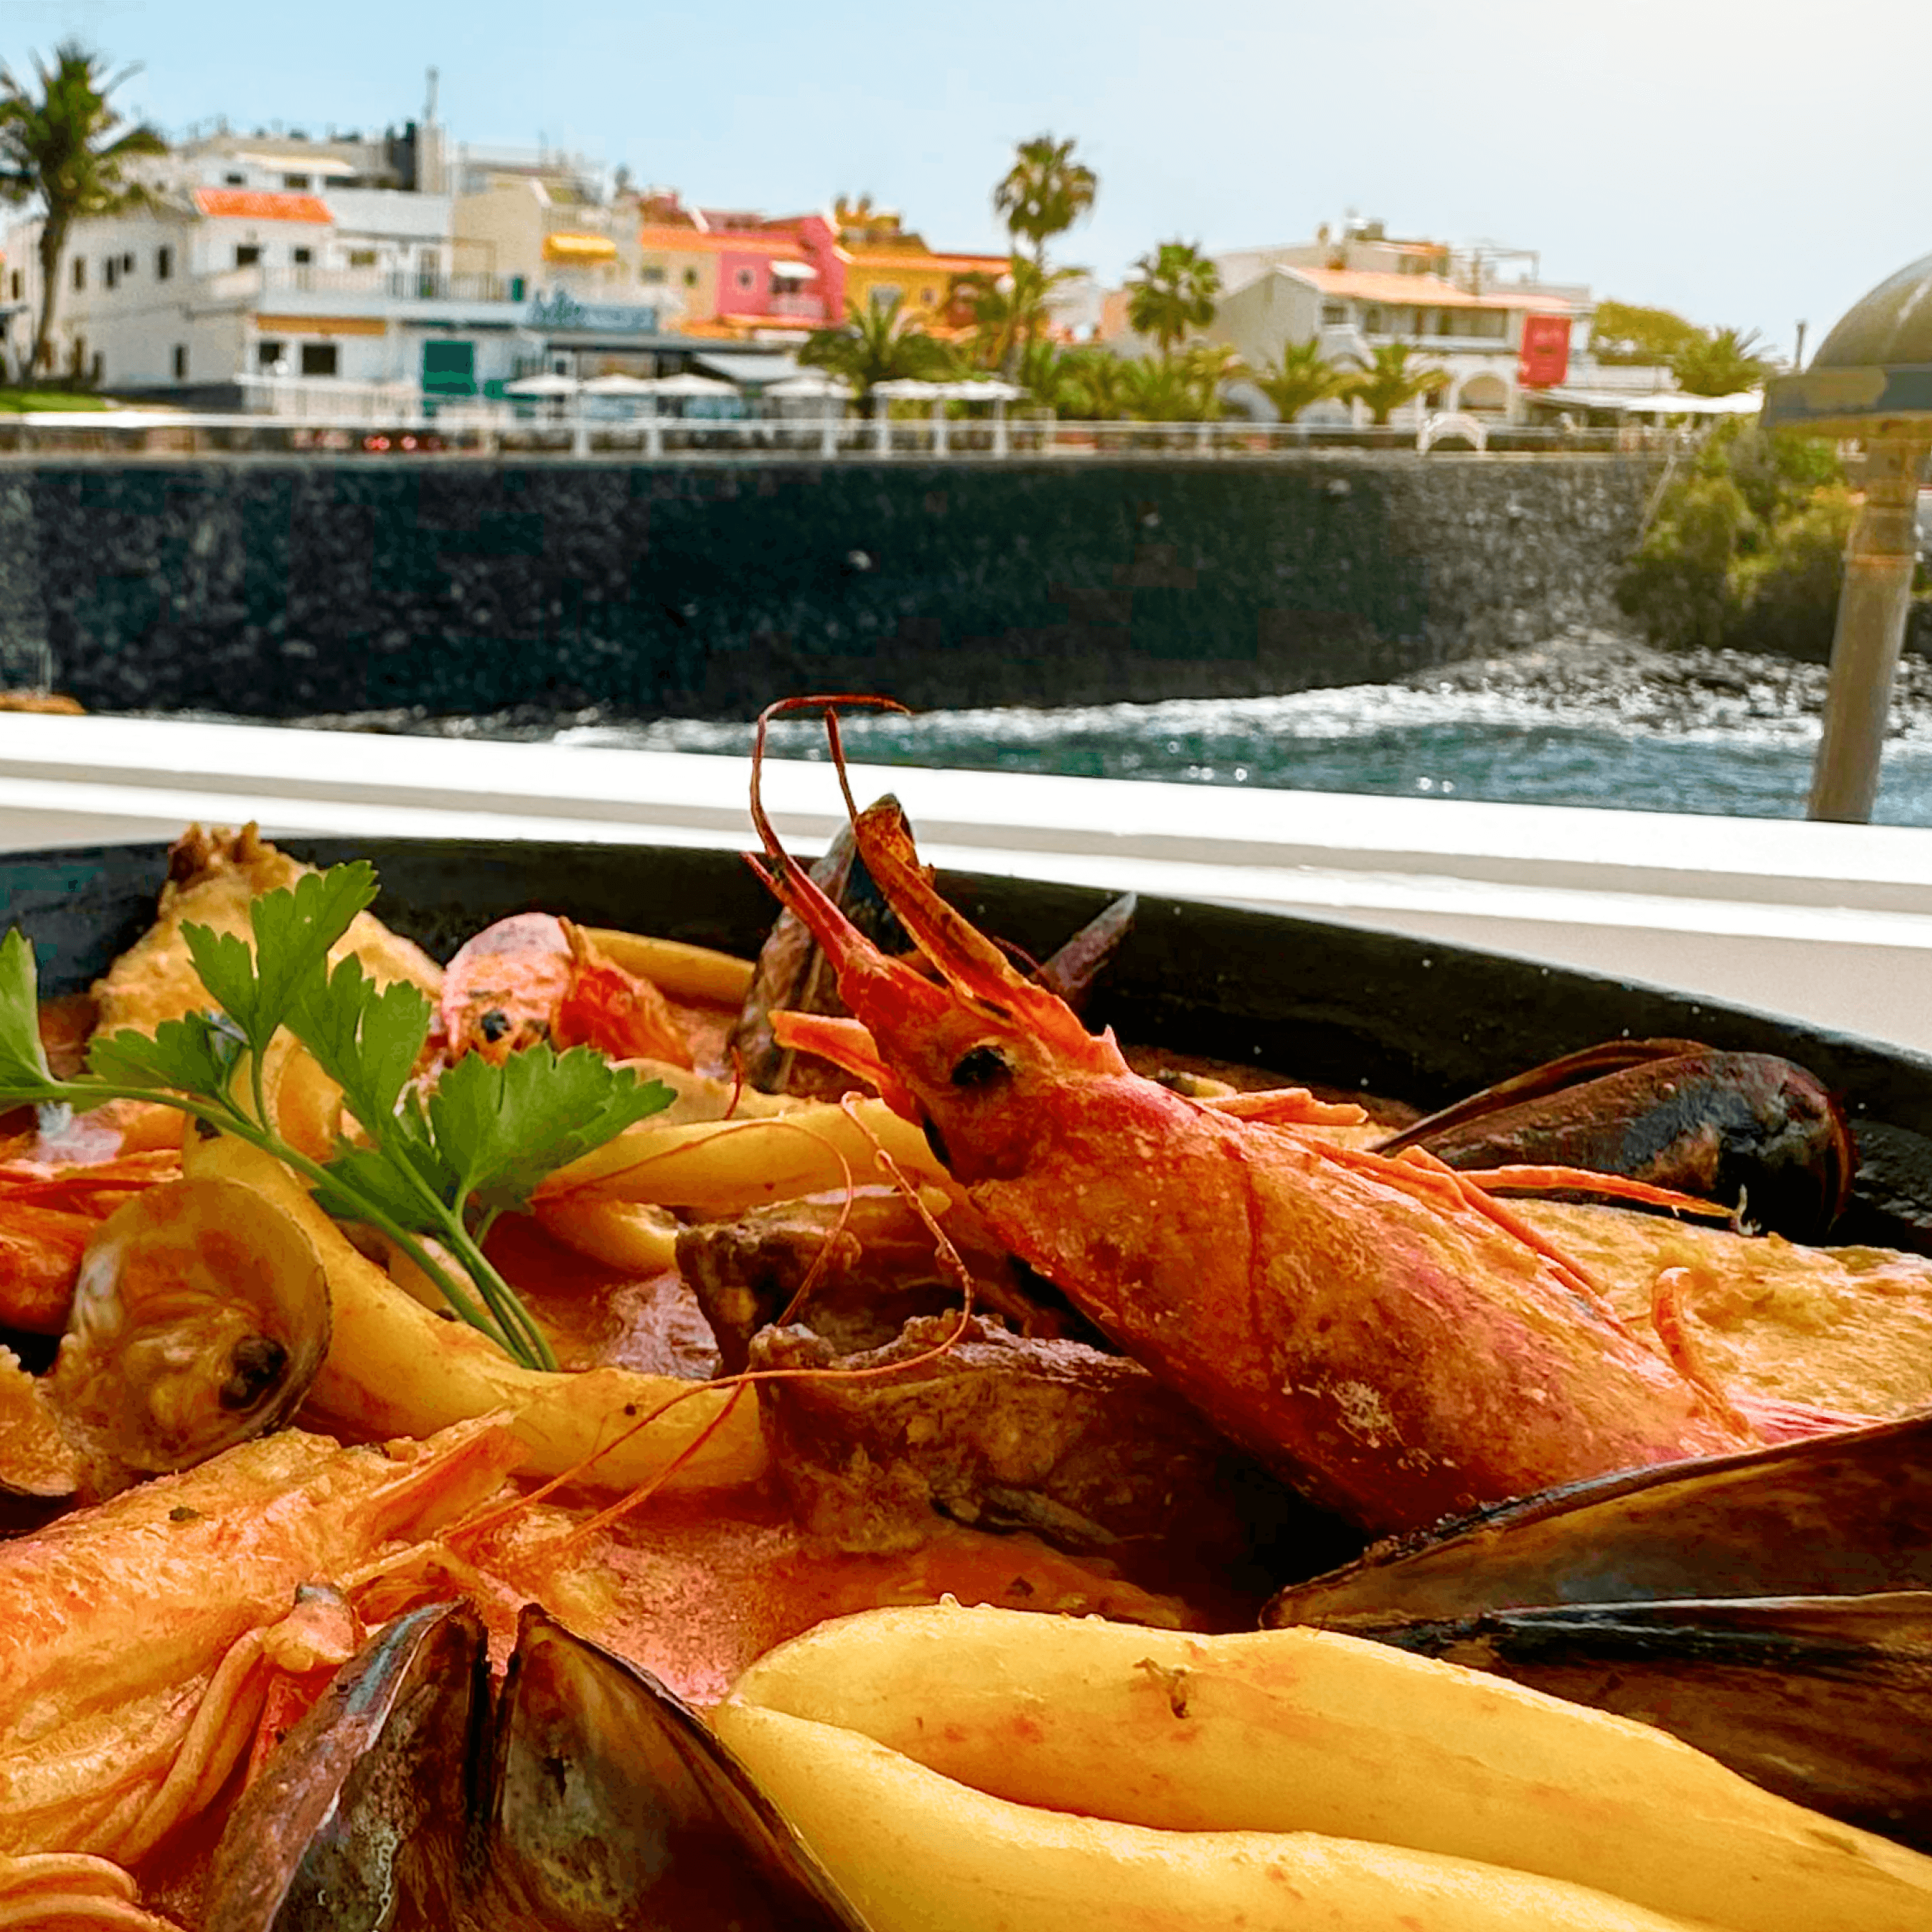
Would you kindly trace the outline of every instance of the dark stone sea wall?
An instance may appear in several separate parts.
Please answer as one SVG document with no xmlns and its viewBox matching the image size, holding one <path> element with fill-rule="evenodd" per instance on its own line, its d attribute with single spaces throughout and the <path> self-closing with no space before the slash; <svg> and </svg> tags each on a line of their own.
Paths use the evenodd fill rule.
<svg viewBox="0 0 1932 1932">
<path fill-rule="evenodd" d="M 1254 694 L 1382 679 L 1616 622 L 1609 584 L 1634 543 L 1655 466 L 1643 457 L 1493 458 L 1356 453 L 1280 459 L 638 464 L 432 459 L 38 460 L 0 465 L 0 674 L 50 660 L 54 683 L 93 710 L 210 709 L 265 718 L 414 706 L 442 714 L 593 705 L 639 715 L 745 716 L 787 692 L 846 688 L 887 692 L 918 707 Z"/>
</svg>

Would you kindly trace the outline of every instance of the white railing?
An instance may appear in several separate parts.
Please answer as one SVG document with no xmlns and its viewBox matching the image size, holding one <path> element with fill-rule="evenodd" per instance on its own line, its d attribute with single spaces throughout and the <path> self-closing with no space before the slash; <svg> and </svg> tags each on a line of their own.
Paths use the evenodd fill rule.
<svg viewBox="0 0 1932 1932">
<path fill-rule="evenodd" d="M 700 460 L 791 457 L 868 459 L 1246 461 L 1311 451 L 1379 450 L 1408 454 L 1473 439 L 1460 422 L 1420 436 L 1414 424 L 1378 429 L 1226 421 L 1162 423 L 1074 422 L 1030 417 L 932 418 L 928 415 L 709 417 L 595 416 L 542 402 L 518 410 L 487 398 L 425 399 L 410 386 L 247 378 L 242 385 L 252 398 L 266 392 L 272 405 L 237 415 L 128 410 L 0 417 L 0 453 L 62 449 L 177 454 L 195 451 L 470 452 Z M 1488 460 L 1496 456 L 1676 450 L 1694 446 L 1702 431 L 1634 428 L 1573 430 L 1480 422 Z M 1445 448 L 1426 456 L 1434 464 L 1472 452 Z"/>
<path fill-rule="evenodd" d="M 293 421 L 358 421 L 375 427 L 422 424 L 426 418 L 422 393 L 416 384 L 404 382 L 373 382 L 331 379 L 307 379 L 245 374 L 236 378 L 247 413 Z"/>
</svg>

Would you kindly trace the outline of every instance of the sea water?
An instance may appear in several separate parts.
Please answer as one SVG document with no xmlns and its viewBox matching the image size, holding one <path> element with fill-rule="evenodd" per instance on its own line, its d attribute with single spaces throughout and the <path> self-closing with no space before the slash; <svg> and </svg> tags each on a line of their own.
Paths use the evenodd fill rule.
<svg viewBox="0 0 1932 1932">
<path fill-rule="evenodd" d="M 1823 668 L 1721 652 L 1666 658 L 1641 650 L 1561 649 L 1424 674 L 1394 685 L 1361 686 L 1269 697 L 1035 710 L 1012 708 L 930 712 L 912 717 L 848 713 L 843 726 L 848 753 L 856 761 L 1273 788 L 1314 790 L 1768 818 L 1803 816 L 1818 740 L 1825 683 Z M 1910 658 L 1901 668 L 1874 822 L 1932 826 L 1932 664 Z M 745 724 L 665 719 L 646 724 L 584 722 L 557 731 L 559 741 L 742 754 L 750 740 Z M 822 728 L 802 718 L 775 725 L 770 749 L 779 757 L 826 756 Z"/>
</svg>

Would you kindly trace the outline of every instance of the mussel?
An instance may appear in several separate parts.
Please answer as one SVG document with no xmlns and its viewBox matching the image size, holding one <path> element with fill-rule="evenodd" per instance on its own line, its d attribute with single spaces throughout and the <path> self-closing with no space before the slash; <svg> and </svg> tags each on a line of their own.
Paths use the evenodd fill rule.
<svg viewBox="0 0 1932 1932">
<path fill-rule="evenodd" d="M 1836 1098 L 1804 1069 L 1772 1054 L 1721 1052 L 1691 1040 L 1661 1039 L 1606 1042 L 1518 1074 L 1406 1127 L 1381 1145 L 1384 1154 L 1419 1145 L 1455 1168 L 1484 1168 L 1513 1164 L 1562 1166 L 1638 1179 L 1733 1208 L 1748 1226 L 1801 1240 L 1821 1239 L 1849 1201 L 1857 1161 L 1849 1125 Z"/>
<path fill-rule="evenodd" d="M 1525 1498 L 1446 1526 L 1435 1535 L 1378 1546 L 1358 1562 L 1283 1591 L 1269 1606 L 1264 1622 L 1332 1628 L 1487 1670 L 1666 1730 L 1780 1795 L 1922 1849 L 1932 1848 L 1932 1416 L 1920 1416 L 1750 1452 L 1628 1472 Z"/>
<path fill-rule="evenodd" d="M 536 1606 L 526 1606 L 496 1712 L 490 1714 L 484 1633 L 468 1606 L 450 1602 L 414 1612 L 392 1622 L 340 1671 L 322 1701 L 290 1731 L 232 1815 L 209 1875 L 207 1932 L 416 1932 L 454 1927 L 502 1932 L 673 1932 L 730 1925 L 747 1932 L 865 1932 L 864 1923 L 806 1846 L 698 1716 L 650 1675 L 572 1634 Z"/>
</svg>

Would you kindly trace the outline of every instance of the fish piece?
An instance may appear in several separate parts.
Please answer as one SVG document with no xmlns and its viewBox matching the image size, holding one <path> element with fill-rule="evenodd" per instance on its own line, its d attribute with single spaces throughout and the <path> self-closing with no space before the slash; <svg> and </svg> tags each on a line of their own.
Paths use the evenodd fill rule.
<svg viewBox="0 0 1932 1932">
<path fill-rule="evenodd" d="M 170 851 L 169 878 L 160 895 L 157 923 L 118 958 L 93 989 L 100 1031 L 127 1028 L 151 1034 L 160 1022 L 204 1007 L 209 1003 L 182 934 L 184 924 L 200 924 L 252 944 L 250 904 L 259 895 L 292 886 L 300 877 L 316 869 L 279 850 L 251 823 L 238 832 L 191 827 Z M 330 956 L 332 962 L 352 953 L 380 986 L 406 980 L 434 1000 L 441 988 L 442 970 L 414 944 L 389 931 L 368 912 L 359 913 Z"/>
<path fill-rule="evenodd" d="M 1174 1589 L 1210 1577 L 1223 1592 L 1267 1588 L 1267 1580 L 1353 1550 L 1359 1540 L 1334 1518 L 1316 1511 L 1210 1430 L 1193 1410 L 1136 1363 L 1071 1340 L 1024 1338 L 994 1324 L 950 1312 L 913 1319 L 889 1345 L 844 1355 L 808 1328 L 766 1328 L 754 1340 L 750 1363 L 754 1371 L 838 1370 L 838 1375 L 797 1373 L 758 1384 L 778 1480 L 805 1527 L 846 1550 L 882 1550 L 916 1547 L 940 1516 L 992 1530 L 1026 1530 L 1063 1550 L 1106 1555 L 1144 1584 Z"/>
</svg>

